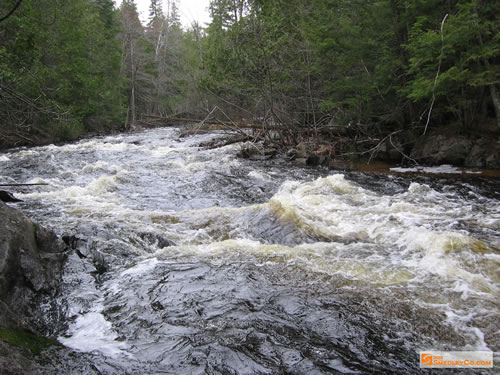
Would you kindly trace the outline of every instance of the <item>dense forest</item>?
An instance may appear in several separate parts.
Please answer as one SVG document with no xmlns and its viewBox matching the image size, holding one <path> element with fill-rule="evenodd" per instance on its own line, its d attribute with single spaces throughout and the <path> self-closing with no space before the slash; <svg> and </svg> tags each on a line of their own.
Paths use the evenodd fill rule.
<svg viewBox="0 0 500 375">
<path fill-rule="evenodd" d="M 344 149 L 371 150 L 382 147 L 383 140 L 400 144 L 404 155 L 404 142 L 415 143 L 415 138 L 438 129 L 470 135 L 500 129 L 500 2 L 484 0 L 212 0 L 210 5 L 211 23 L 205 28 L 195 23 L 186 31 L 181 25 L 175 0 L 151 0 L 149 18 L 142 24 L 134 0 L 124 0 L 117 9 L 112 0 L 5 0 L 0 3 L 0 142 L 5 147 L 75 139 L 83 135 L 130 129 L 137 125 L 161 124 L 163 119 L 175 117 L 205 119 L 209 116 L 233 125 L 255 126 L 278 133 L 275 141 L 292 146 L 306 139 L 324 140 L 342 137 Z"/>
</svg>

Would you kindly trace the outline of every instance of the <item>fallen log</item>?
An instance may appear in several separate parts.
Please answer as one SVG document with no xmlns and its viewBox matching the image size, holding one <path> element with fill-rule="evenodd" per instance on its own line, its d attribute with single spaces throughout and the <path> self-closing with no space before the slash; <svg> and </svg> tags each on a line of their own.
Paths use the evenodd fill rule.
<svg viewBox="0 0 500 375">
<path fill-rule="evenodd" d="M 239 136 L 237 137 L 233 137 L 229 139 L 225 140 L 215 140 L 207 142 L 200 144 L 200 147 L 204 147 L 208 149 L 213 149 L 227 146 L 232 144 L 249 141 L 254 141 L 256 137 L 248 136 Z"/>
<path fill-rule="evenodd" d="M 151 118 L 155 120 L 169 122 L 181 122 L 198 123 L 202 121 L 204 120 L 202 119 L 195 119 L 191 118 L 175 117 L 172 116 L 166 117 L 155 115 L 148 114 L 144 114 L 141 116 Z M 206 123 L 216 124 L 216 122 L 206 121 Z"/>
<path fill-rule="evenodd" d="M 46 183 L 25 183 L 21 184 L 0 184 L 0 187 L 15 187 L 32 186 L 47 186 L 50 184 Z"/>
</svg>

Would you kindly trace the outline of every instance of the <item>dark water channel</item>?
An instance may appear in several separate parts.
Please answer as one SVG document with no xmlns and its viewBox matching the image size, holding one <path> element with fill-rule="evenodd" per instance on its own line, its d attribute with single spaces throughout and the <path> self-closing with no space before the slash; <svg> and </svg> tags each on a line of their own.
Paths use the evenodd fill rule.
<svg viewBox="0 0 500 375">
<path fill-rule="evenodd" d="M 40 357 L 40 372 L 48 374 L 355 374 L 419 373 L 418 350 L 499 350 L 500 213 L 498 180 L 476 177 L 467 179 L 373 174 L 335 170 L 298 168 L 278 160 L 249 161 L 236 158 L 239 144 L 208 151 L 196 146 L 215 135 L 198 135 L 179 139 L 177 129 L 162 129 L 141 133 L 85 140 L 75 144 L 19 150 L 0 156 L 0 173 L 4 182 L 44 182 L 50 185 L 18 190 L 21 210 L 58 233 L 75 235 L 77 248 L 68 259 L 61 302 L 68 323 L 56 334 L 64 347 L 50 349 Z"/>
</svg>

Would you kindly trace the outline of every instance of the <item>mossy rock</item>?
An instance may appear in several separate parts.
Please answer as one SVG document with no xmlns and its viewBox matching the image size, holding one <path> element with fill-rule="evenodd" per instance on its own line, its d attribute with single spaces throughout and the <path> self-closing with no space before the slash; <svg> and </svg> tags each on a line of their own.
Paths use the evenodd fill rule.
<svg viewBox="0 0 500 375">
<path fill-rule="evenodd" d="M 16 329 L 0 328 L 0 340 L 5 341 L 12 346 L 28 349 L 32 353 L 35 355 L 39 355 L 42 351 L 52 346 L 61 346 L 57 340 L 49 338 L 43 336 L 39 336 L 25 330 L 20 329 Z"/>
</svg>

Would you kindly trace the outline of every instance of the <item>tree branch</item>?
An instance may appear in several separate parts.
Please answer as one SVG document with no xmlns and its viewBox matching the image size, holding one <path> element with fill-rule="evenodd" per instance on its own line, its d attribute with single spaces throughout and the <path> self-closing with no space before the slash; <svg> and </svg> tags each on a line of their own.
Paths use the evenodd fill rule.
<svg viewBox="0 0 500 375">
<path fill-rule="evenodd" d="M 0 17 L 0 22 L 2 22 L 9 18 L 14 12 L 18 9 L 22 2 L 22 0 L 19 0 L 9 13 L 5 16 L 1 18 Z"/>
<path fill-rule="evenodd" d="M 431 105 L 429 111 L 426 124 L 424 130 L 423 135 L 425 135 L 429 124 L 436 97 L 435 96 L 435 90 L 437 83 L 438 78 L 440 73 L 443 56 L 444 44 L 444 38 L 443 31 L 445 22 L 448 16 L 448 14 L 446 14 L 443 19 L 441 25 L 440 33 L 441 35 L 441 50 L 437 73 L 436 74 L 433 86 L 432 97 Z"/>
</svg>

